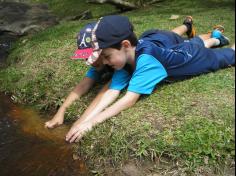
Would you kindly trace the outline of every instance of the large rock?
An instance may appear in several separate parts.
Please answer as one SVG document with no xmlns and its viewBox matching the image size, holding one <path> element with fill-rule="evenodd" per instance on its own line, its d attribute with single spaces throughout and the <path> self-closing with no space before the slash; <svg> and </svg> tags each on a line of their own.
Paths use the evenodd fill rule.
<svg viewBox="0 0 236 176">
<path fill-rule="evenodd" d="M 11 48 L 12 44 L 19 37 L 23 35 L 32 34 L 42 30 L 53 25 L 58 24 L 58 21 L 56 17 L 50 13 L 47 6 L 38 4 L 36 5 L 31 5 L 22 2 L 27 2 L 27 0 L 0 0 L 0 69 L 4 64 Z"/>
<path fill-rule="evenodd" d="M 46 5 L 38 4 L 31 5 L 19 2 L 1 2 L 0 0 L 0 34 L 4 32 L 9 32 L 14 34 L 19 35 L 31 34 L 44 29 L 48 27 L 59 23 L 55 16 L 51 14 Z"/>
</svg>

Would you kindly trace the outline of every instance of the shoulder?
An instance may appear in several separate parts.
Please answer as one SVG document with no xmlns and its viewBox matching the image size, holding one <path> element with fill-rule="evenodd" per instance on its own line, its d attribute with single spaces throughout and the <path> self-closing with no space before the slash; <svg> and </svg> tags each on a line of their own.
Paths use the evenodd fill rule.
<svg viewBox="0 0 236 176">
<path fill-rule="evenodd" d="M 156 74 L 159 72 L 157 71 L 163 70 L 160 72 L 165 72 L 166 75 L 166 70 L 162 64 L 158 59 L 151 55 L 147 54 L 142 54 L 137 58 L 136 62 L 136 66 L 133 76 L 137 74 L 147 74 L 149 73 L 154 74 L 152 73 Z"/>
<path fill-rule="evenodd" d="M 137 69 L 144 66 L 149 67 L 153 65 L 159 64 L 159 61 L 154 56 L 150 54 L 143 53 L 139 55 L 136 60 L 136 69 Z"/>
<path fill-rule="evenodd" d="M 143 39 L 140 39 L 138 42 L 138 44 L 135 51 L 136 53 L 136 58 L 140 56 L 141 54 L 145 54 L 154 55 L 155 51 L 158 50 L 159 46 L 158 46 L 152 41 L 147 40 Z"/>
</svg>

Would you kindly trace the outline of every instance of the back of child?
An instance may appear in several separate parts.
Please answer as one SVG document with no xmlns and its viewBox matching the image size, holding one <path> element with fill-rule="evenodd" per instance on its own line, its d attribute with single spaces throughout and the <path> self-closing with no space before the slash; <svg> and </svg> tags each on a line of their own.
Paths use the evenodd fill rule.
<svg viewBox="0 0 236 176">
<path fill-rule="evenodd" d="M 169 78 L 176 79 L 178 80 L 210 72 L 233 65 L 235 65 L 235 52 L 232 48 L 211 49 L 205 48 L 204 43 L 199 37 L 195 37 L 189 40 L 185 40 L 178 35 L 172 32 L 157 30 L 150 30 L 143 33 L 140 38 L 136 50 L 136 58 L 143 54 L 147 54 L 152 56 L 158 60 L 165 68 L 167 72 Z"/>
</svg>

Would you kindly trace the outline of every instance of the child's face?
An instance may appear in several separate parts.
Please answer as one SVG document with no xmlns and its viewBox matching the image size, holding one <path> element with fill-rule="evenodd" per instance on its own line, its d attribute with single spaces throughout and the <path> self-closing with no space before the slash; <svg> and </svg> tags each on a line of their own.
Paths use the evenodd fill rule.
<svg viewBox="0 0 236 176">
<path fill-rule="evenodd" d="M 104 64 L 108 65 L 117 70 L 118 70 L 122 69 L 125 65 L 127 61 L 127 55 L 125 50 L 122 46 L 121 50 L 111 48 L 103 49 L 101 56 L 101 58 L 103 62 L 103 64 Z"/>
<path fill-rule="evenodd" d="M 125 40 L 124 39 L 121 43 L 121 48 L 120 50 L 112 48 L 107 48 L 102 50 L 101 57 L 102 63 L 108 65 L 117 70 L 119 70 L 121 69 L 128 63 L 132 64 L 133 59 L 134 61 L 135 53 L 135 47 L 132 46 L 130 42 L 131 41 Z"/>
</svg>

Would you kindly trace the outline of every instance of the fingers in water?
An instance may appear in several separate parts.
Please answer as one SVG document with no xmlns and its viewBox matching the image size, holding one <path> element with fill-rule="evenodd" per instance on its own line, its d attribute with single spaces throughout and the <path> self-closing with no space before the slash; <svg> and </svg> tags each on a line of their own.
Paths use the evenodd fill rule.
<svg viewBox="0 0 236 176">
<path fill-rule="evenodd" d="M 77 131 L 70 140 L 70 143 L 74 142 L 80 139 L 81 137 L 80 138 L 81 134 L 80 136 L 80 131 Z"/>
</svg>

